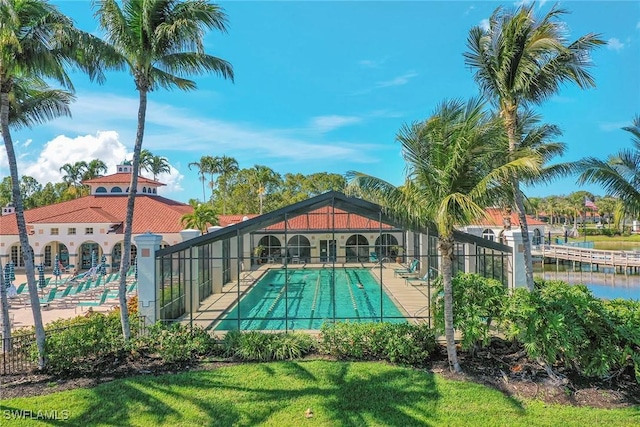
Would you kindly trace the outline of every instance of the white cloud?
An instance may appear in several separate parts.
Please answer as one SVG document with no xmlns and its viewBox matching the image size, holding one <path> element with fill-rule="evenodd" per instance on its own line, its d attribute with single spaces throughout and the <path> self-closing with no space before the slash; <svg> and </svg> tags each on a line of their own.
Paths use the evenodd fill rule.
<svg viewBox="0 0 640 427">
<path fill-rule="evenodd" d="M 615 38 L 610 38 L 607 42 L 607 48 L 611 50 L 619 51 L 623 49 L 625 45 L 619 39 Z"/>
<path fill-rule="evenodd" d="M 376 83 L 376 88 L 380 88 L 396 86 L 400 86 L 409 83 L 410 79 L 414 77 L 418 76 L 418 74 L 414 72 L 409 72 L 404 74 L 387 81 L 381 81 Z"/>
<path fill-rule="evenodd" d="M 160 182 L 167 185 L 158 188 L 158 194 L 165 196 L 178 193 L 184 190 L 181 184 L 184 178 L 184 177 L 176 168 L 169 164 L 170 172 L 168 173 L 162 173 L 156 176 L 156 179 Z M 153 180 L 153 175 L 148 172 L 143 170 L 141 173 L 142 176 Z"/>
<path fill-rule="evenodd" d="M 615 131 L 619 130 L 624 127 L 629 126 L 629 122 L 627 121 L 621 121 L 619 122 L 602 122 L 598 123 L 599 128 L 604 131 Z"/>
<path fill-rule="evenodd" d="M 350 116 L 330 115 L 328 116 L 320 116 L 312 118 L 311 123 L 311 127 L 320 132 L 328 132 L 336 129 L 342 127 L 358 123 L 362 121 L 360 117 Z"/>
<path fill-rule="evenodd" d="M 480 21 L 479 25 L 484 31 L 488 31 L 490 27 L 489 20 L 490 19 L 484 19 Z"/>
<path fill-rule="evenodd" d="M 385 63 L 386 59 L 382 59 L 378 60 L 374 59 L 363 59 L 359 61 L 358 60 L 358 65 L 365 68 L 379 68 Z"/>
<path fill-rule="evenodd" d="M 238 123 L 219 120 L 197 115 L 190 110 L 150 101 L 148 106 L 144 146 L 152 152 L 158 150 L 192 152 L 199 156 L 203 153 L 210 152 L 213 145 L 221 152 L 232 151 L 239 161 L 245 155 L 249 157 L 259 156 L 293 161 L 330 159 L 334 160 L 347 159 L 359 161 L 365 164 L 376 160 L 363 152 L 363 145 L 340 141 L 330 141 L 308 142 L 310 128 L 297 129 L 298 135 L 292 135 L 292 130 L 282 130 L 257 127 L 249 123 Z M 78 94 L 78 99 L 73 106 L 73 119 L 58 119 L 50 123 L 65 134 L 91 134 L 97 129 L 114 129 L 118 131 L 121 141 L 131 141 L 127 146 L 132 148 L 135 135 L 138 99 L 114 95 L 92 94 Z"/>
<path fill-rule="evenodd" d="M 105 162 L 108 168 L 107 174 L 115 173 L 117 164 L 133 156 L 120 141 L 116 131 L 102 131 L 94 135 L 85 135 L 72 138 L 61 135 L 46 143 L 35 162 L 23 162 L 19 167 L 21 175 L 32 176 L 41 183 L 54 182 L 61 182 L 64 173 L 59 170 L 64 164 L 82 161 L 88 162 L 94 159 L 100 159 Z M 168 186 L 159 188 L 160 194 L 177 192 L 182 190 L 180 183 L 183 177 L 176 168 L 171 167 L 171 173 L 161 175 L 157 178 Z M 146 172 L 141 175 L 151 178 Z M 0 151 L 1 154 L 7 155 L 5 151 Z"/>
<path fill-rule="evenodd" d="M 25 148 L 29 147 L 29 145 L 34 141 L 31 139 L 27 139 L 23 144 L 23 145 Z"/>
<path fill-rule="evenodd" d="M 472 5 L 470 6 L 465 10 L 464 15 L 468 15 L 471 11 L 475 9 L 475 6 Z"/>
<path fill-rule="evenodd" d="M 117 164 L 126 158 L 127 152 L 126 147 L 119 142 L 118 135 L 115 131 L 99 132 L 95 135 L 87 135 L 70 138 L 64 135 L 58 136 L 45 144 L 40 154 L 35 162 L 20 165 L 21 173 L 35 178 L 41 183 L 61 181 L 64 173 L 59 170 L 64 164 L 82 161 L 90 161 L 94 159 L 100 159 L 105 162 L 109 169 L 108 173 L 115 173 Z"/>
</svg>

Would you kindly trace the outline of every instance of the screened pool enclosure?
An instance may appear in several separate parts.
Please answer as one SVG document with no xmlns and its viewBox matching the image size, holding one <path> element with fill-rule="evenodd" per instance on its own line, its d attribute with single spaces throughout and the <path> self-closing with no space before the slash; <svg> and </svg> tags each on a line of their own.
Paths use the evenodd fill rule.
<svg viewBox="0 0 640 427">
<path fill-rule="evenodd" d="M 156 251 L 155 256 L 155 274 L 158 318 L 163 321 L 182 321 L 221 331 L 233 329 L 292 330 L 318 330 L 323 322 L 350 321 L 431 322 L 429 308 L 434 291 L 433 281 L 439 274 L 441 265 L 436 233 L 428 228 L 416 230 L 405 229 L 378 205 L 336 192 L 329 192 L 275 211 L 240 222 Z M 473 272 L 499 280 L 507 286 L 511 272 L 511 247 L 461 232 L 456 232 L 454 271 Z"/>
</svg>

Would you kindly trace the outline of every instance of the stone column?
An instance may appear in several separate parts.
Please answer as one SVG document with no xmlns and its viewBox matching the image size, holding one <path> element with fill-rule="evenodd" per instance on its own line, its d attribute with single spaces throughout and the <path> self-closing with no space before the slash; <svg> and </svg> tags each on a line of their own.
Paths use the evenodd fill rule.
<svg viewBox="0 0 640 427">
<path fill-rule="evenodd" d="M 146 232 L 133 238 L 138 249 L 137 257 L 138 269 L 138 308 L 139 314 L 145 316 L 147 324 L 152 324 L 159 320 L 159 314 L 160 294 L 156 280 L 155 252 L 159 249 L 160 244 L 162 240 L 162 236 Z"/>
<path fill-rule="evenodd" d="M 509 277 L 509 288 L 514 289 L 518 287 L 526 287 L 526 274 L 524 252 L 524 248 L 521 230 L 509 230 L 504 232 L 505 243 L 513 249 L 511 261 L 509 266 L 513 272 Z M 530 240 L 532 237 L 532 231 L 529 234 Z"/>
</svg>

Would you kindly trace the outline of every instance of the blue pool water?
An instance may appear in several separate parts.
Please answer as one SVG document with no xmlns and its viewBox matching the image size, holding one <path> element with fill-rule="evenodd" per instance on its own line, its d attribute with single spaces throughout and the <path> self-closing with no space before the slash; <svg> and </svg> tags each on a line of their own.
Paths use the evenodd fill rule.
<svg viewBox="0 0 640 427">
<path fill-rule="evenodd" d="M 378 321 L 405 322 L 404 316 L 387 295 L 376 280 L 367 269 L 347 269 L 343 268 L 329 269 L 303 269 L 270 269 L 226 316 L 214 329 L 219 330 L 229 330 L 238 329 L 238 317 L 241 317 L 240 330 L 272 330 L 297 329 L 318 330 L 326 320 L 365 322 Z"/>
</svg>

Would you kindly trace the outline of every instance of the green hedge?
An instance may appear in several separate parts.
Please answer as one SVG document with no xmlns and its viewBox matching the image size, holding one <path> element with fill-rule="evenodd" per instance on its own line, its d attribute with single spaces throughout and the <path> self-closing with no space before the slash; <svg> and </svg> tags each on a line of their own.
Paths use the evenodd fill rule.
<svg viewBox="0 0 640 427">
<path fill-rule="evenodd" d="M 416 325 L 405 323 L 360 323 L 338 322 L 336 323 L 325 323 L 321 329 L 320 352 L 342 359 L 361 360 L 387 360 L 394 363 L 417 365 L 423 365 L 428 361 L 436 348 L 435 333 L 426 324 Z"/>
</svg>

